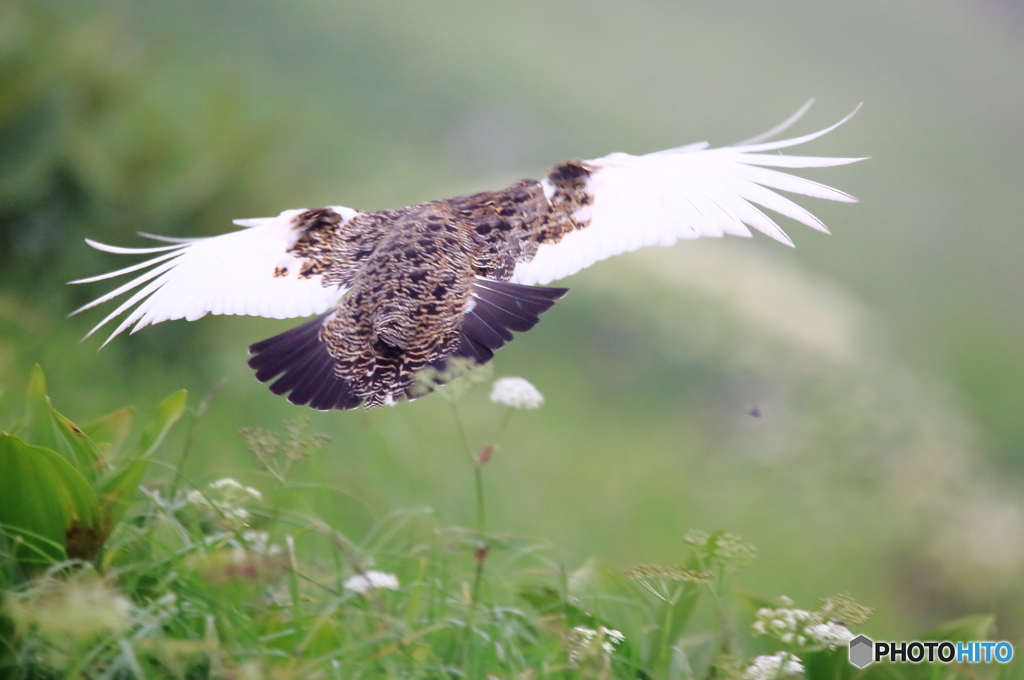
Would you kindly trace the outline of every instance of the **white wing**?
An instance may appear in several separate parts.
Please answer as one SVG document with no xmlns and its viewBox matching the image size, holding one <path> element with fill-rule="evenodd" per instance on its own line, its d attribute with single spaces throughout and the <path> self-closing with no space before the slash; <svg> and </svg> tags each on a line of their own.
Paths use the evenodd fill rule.
<svg viewBox="0 0 1024 680">
<path fill-rule="evenodd" d="M 195 320 L 209 313 L 260 316 L 272 318 L 291 318 L 321 313 L 337 304 L 344 291 L 339 285 L 324 285 L 320 275 L 299 279 L 300 260 L 287 252 L 305 231 L 296 228 L 292 219 L 304 210 L 288 210 L 275 217 L 234 221 L 246 229 L 210 238 L 180 239 L 143 235 L 172 245 L 150 248 L 121 248 L 86 240 L 95 249 L 118 254 L 161 254 L 147 261 L 111 273 L 71 282 L 76 284 L 89 283 L 149 268 L 144 274 L 71 313 L 76 314 L 143 286 L 88 333 L 87 337 L 116 317 L 134 307 L 103 345 L 133 324 L 132 333 L 148 325 L 175 319 Z M 358 213 L 348 208 L 332 207 L 346 222 Z"/>
<path fill-rule="evenodd" d="M 809 103 L 783 124 L 738 146 L 709 149 L 705 142 L 640 156 L 618 153 L 584 162 L 592 171 L 585 190 L 592 196 L 592 204 L 575 212 L 578 221 L 591 220 L 588 226 L 568 234 L 557 243 L 541 245 L 532 261 L 518 264 L 511 281 L 523 284 L 545 284 L 567 276 L 611 256 L 650 245 L 670 246 L 679 239 L 732 235 L 750 237 L 749 226 L 787 245 L 794 245 L 776 223 L 755 206 L 762 206 L 827 233 L 826 227 L 808 211 L 775 191 L 779 190 L 842 202 L 856 202 L 852 196 L 827 186 L 769 168 L 805 168 L 843 165 L 864 159 L 856 158 L 805 157 L 767 153 L 809 142 L 830 132 L 853 116 L 857 109 L 838 123 L 814 134 L 776 142 L 757 143 L 788 128 L 809 107 Z"/>
</svg>

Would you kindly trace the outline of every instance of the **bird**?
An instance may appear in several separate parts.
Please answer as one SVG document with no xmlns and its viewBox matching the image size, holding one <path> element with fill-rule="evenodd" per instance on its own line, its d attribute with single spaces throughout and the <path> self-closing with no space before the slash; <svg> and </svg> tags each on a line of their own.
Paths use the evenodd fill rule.
<svg viewBox="0 0 1024 680">
<path fill-rule="evenodd" d="M 141 236 L 165 244 L 146 248 L 117 247 L 86 239 L 88 245 L 106 253 L 156 256 L 123 269 L 71 282 L 84 285 L 142 271 L 133 279 L 71 313 L 76 314 L 135 290 L 133 294 L 91 330 L 86 337 L 128 312 L 103 345 L 131 327 L 131 334 L 155 323 L 183 318 L 192 321 L 211 313 L 284 318 L 316 316 L 285 332 L 251 345 L 249 364 L 259 380 L 294 404 L 321 410 L 371 408 L 414 399 L 423 393 L 418 376 L 443 371 L 457 360 L 474 365 L 486 363 L 515 334 L 530 330 L 568 289 L 546 286 L 608 257 L 648 246 L 670 246 L 680 239 L 752 235 L 751 228 L 792 247 L 792 240 L 759 206 L 828 234 L 825 224 L 779 191 L 842 202 L 856 202 L 848 193 L 786 172 L 793 169 L 838 166 L 865 159 L 787 155 L 780 151 L 816 140 L 851 119 L 857 109 L 835 124 L 811 134 L 770 142 L 798 121 L 813 102 L 809 102 L 781 124 L 741 143 L 713 148 L 706 141 L 643 155 L 616 153 L 592 160 L 568 160 L 555 165 L 542 180 L 523 179 L 505 188 L 374 212 L 339 206 L 285 210 L 275 217 L 234 220 L 241 230 L 204 238 L 173 238 L 140 232 Z"/>
</svg>

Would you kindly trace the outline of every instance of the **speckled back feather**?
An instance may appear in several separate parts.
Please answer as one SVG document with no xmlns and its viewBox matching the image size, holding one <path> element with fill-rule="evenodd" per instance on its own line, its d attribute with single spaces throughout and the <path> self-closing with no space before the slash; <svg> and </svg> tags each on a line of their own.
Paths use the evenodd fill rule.
<svg viewBox="0 0 1024 680">
<path fill-rule="evenodd" d="M 533 290 L 527 286 L 506 284 L 518 262 L 529 260 L 540 244 L 555 242 L 563 234 L 586 226 L 573 219 L 572 211 L 588 202 L 584 190 L 586 171 L 580 164 L 566 163 L 549 176 L 553 192 L 550 201 L 541 182 L 524 180 L 505 190 L 426 203 L 395 210 L 361 213 L 347 223 L 329 209 L 310 210 L 295 217 L 297 227 L 306 230 L 291 252 L 302 259 L 300 276 L 321 275 L 324 280 L 349 288 L 334 312 L 320 320 L 319 347 L 311 344 L 308 331 L 291 331 L 252 347 L 250 364 L 263 382 L 284 373 L 271 388 L 277 393 L 289 392 L 290 401 L 320 408 L 332 400 L 316 400 L 322 392 L 335 400 L 325 408 L 348 408 L 348 404 L 378 406 L 407 398 L 419 371 L 429 367 L 442 371 L 449 357 L 462 356 L 483 363 L 517 331 L 528 330 L 566 289 Z M 332 393 L 313 366 L 323 366 L 325 350 L 332 360 L 332 375 L 345 385 Z"/>
</svg>

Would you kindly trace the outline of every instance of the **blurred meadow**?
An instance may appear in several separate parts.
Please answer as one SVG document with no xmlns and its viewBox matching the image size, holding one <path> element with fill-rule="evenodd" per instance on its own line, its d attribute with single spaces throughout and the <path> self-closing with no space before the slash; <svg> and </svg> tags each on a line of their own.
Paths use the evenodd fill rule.
<svg viewBox="0 0 1024 680">
<path fill-rule="evenodd" d="M 729 531 L 759 547 L 757 560 L 737 581 L 742 591 L 809 602 L 841 591 L 878 610 L 867 634 L 899 640 L 960 615 L 995 613 L 1002 640 L 1024 635 L 1024 138 L 1024 14 L 1013 2 L 933 0 L 858 3 L 646 0 L 632 3 L 528 0 L 516 3 L 182 0 L 172 3 L 1 0 L 0 22 L 0 409 L 17 412 L 33 363 L 43 366 L 55 408 L 85 422 L 131 402 L 148 411 L 173 390 L 187 388 L 193 405 L 226 378 L 196 429 L 184 473 L 195 487 L 228 475 L 258 487 L 266 480 L 237 431 L 305 415 L 331 440 L 300 472 L 333 491 L 283 498 L 356 537 L 393 510 L 432 507 L 445 524 L 474 525 L 473 480 L 448 403 L 437 396 L 374 411 L 316 413 L 287 403 L 256 382 L 246 364 L 247 346 L 295 323 L 229 316 L 163 323 L 98 349 L 106 335 L 80 340 L 109 308 L 64 317 L 110 287 L 65 284 L 130 263 L 86 247 L 84 237 L 122 246 L 140 246 L 136 230 L 179 237 L 223 233 L 235 219 L 332 204 L 375 210 L 502 186 L 522 177 L 538 177 L 560 159 L 653 151 L 692 142 L 732 143 L 774 126 L 814 96 L 817 102 L 795 132 L 819 130 L 865 102 L 851 122 L 798 153 L 872 157 L 853 166 L 800 173 L 854 194 L 858 205 L 800 200 L 832 229 L 830 237 L 780 221 L 797 246 L 792 251 L 764 237 L 683 243 L 619 256 L 563 281 L 572 291 L 533 329 L 496 355 L 495 374 L 526 376 L 547 399 L 540 410 L 516 413 L 486 472 L 488 530 L 547 542 L 571 570 L 593 557 L 614 566 L 682 560 L 687 530 Z M 483 443 L 500 418 L 480 386 L 459 405 L 471 441 Z"/>
</svg>

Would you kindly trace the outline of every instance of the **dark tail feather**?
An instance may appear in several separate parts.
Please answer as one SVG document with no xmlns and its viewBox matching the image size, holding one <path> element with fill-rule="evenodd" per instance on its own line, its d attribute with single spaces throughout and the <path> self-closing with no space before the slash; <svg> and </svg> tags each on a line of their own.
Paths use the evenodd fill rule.
<svg viewBox="0 0 1024 680">
<path fill-rule="evenodd" d="M 568 292 L 568 288 L 540 287 L 480 279 L 474 285 L 473 296 L 474 306 L 464 317 L 460 346 L 454 355 L 472 359 L 482 364 L 489 360 L 495 351 L 513 338 L 512 331 L 524 332 L 533 328 L 539 320 L 539 315 L 552 307 L 556 301 Z"/>
<path fill-rule="evenodd" d="M 512 331 L 523 332 L 531 329 L 539 320 L 539 315 L 553 306 L 556 300 L 568 293 L 568 288 L 544 288 L 483 279 L 479 279 L 473 284 L 473 308 L 465 313 L 458 347 L 452 354 L 430 365 L 427 369 L 433 372 L 426 382 L 421 382 L 406 391 L 407 399 L 412 400 L 424 395 L 434 387 L 442 385 L 452 377 L 444 374 L 452 357 L 467 358 L 479 365 L 487 363 L 493 356 L 495 351 L 513 338 Z"/>
<path fill-rule="evenodd" d="M 353 394 L 347 381 L 338 377 L 335 371 L 335 361 L 320 338 L 320 330 L 330 315 L 326 314 L 278 335 L 252 345 L 249 349 L 251 356 L 249 366 L 255 370 L 258 381 L 265 382 L 281 375 L 269 388 L 276 394 L 289 393 L 288 400 L 297 405 L 309 404 L 312 408 L 323 410 L 356 408 L 362 400 Z"/>
</svg>

